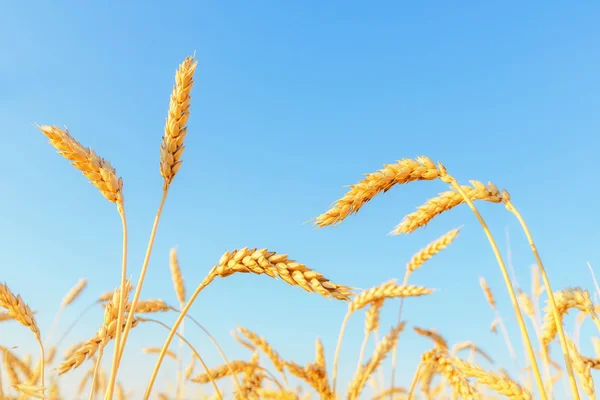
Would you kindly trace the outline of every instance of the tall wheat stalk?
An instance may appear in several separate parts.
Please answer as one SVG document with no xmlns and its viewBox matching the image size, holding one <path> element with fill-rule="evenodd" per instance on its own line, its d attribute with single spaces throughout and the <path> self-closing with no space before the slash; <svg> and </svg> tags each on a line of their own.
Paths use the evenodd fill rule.
<svg viewBox="0 0 600 400">
<path fill-rule="evenodd" d="M 91 149 L 83 146 L 69 134 L 68 130 L 63 130 L 55 126 L 47 126 L 36 126 L 49 140 L 50 144 L 54 146 L 61 155 L 70 161 L 73 166 L 82 172 L 107 200 L 116 204 L 121 219 L 123 230 L 123 252 L 121 282 L 121 293 L 124 292 L 126 277 L 127 245 L 127 228 L 124 208 L 123 185 L 122 179 L 117 177 L 116 171 L 109 162 L 100 157 Z M 117 328 L 115 340 L 118 343 L 120 339 L 121 329 L 121 324 L 117 324 Z M 119 303 L 119 316 L 121 319 L 124 311 L 123 298 Z M 114 358 L 115 360 L 118 353 L 118 345 L 115 351 Z"/>
<path fill-rule="evenodd" d="M 523 218 L 511 201 L 509 193 L 505 189 L 502 196 L 505 207 L 517 218 L 523 229 L 536 260 L 548 297 L 548 301 L 551 307 L 553 315 L 555 320 L 562 351 L 571 387 L 574 400 L 579 400 L 579 394 L 572 365 L 572 358 L 569 353 L 569 348 L 561 321 L 560 315 L 547 274 L 528 227 Z"/>
<path fill-rule="evenodd" d="M 194 83 L 193 77 L 197 64 L 192 57 L 187 57 L 179 67 L 175 76 L 176 84 L 171 95 L 169 111 L 165 127 L 165 133 L 162 140 L 160 155 L 160 172 L 163 178 L 163 188 L 161 200 L 155 218 L 145 256 L 132 303 L 132 311 L 137 305 L 147 270 L 160 218 L 170 186 L 182 163 L 181 159 L 184 149 L 183 143 L 187 133 L 187 123 L 190 112 L 191 91 Z M 131 312 L 128 316 L 123 335 L 123 342 L 115 345 L 116 357 L 113 363 L 105 399 L 112 400 L 112 395 L 120 362 L 122 358 L 128 336 L 131 329 L 135 312 Z"/>
<path fill-rule="evenodd" d="M 476 216 L 484 231 L 489 241 L 500 268 L 514 309 L 517 317 L 517 321 L 522 335 L 524 345 L 531 363 L 534 376 L 540 395 L 543 400 L 547 400 L 547 396 L 544 385 L 533 348 L 517 298 L 507 269 L 505 265 L 497 245 L 488 227 L 483 218 L 469 197 L 465 193 L 454 177 L 447 173 L 446 167 L 439 163 L 439 168 L 441 172 L 440 179 L 446 183 L 450 184 L 462 197 Z"/>
</svg>

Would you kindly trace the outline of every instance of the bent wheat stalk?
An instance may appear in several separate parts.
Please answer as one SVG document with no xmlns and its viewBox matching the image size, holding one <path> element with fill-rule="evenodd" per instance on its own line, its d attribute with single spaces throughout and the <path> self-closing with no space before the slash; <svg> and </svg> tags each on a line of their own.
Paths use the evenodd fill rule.
<svg viewBox="0 0 600 400">
<path fill-rule="evenodd" d="M 210 371 L 203 359 L 191 343 L 181 335 L 175 331 L 175 335 L 185 343 L 190 349 L 194 354 L 195 357 L 199 360 L 206 372 L 209 376 L 209 380 L 212 384 L 215 391 L 220 399 L 222 399 L 222 396 L 214 380 L 210 375 Z M 169 326 L 160 321 L 152 319 L 146 318 L 137 318 L 141 322 L 150 322 L 155 323 L 163 327 L 168 330 L 172 330 Z"/>
<path fill-rule="evenodd" d="M 562 351 L 573 396 L 575 400 L 579 399 L 579 395 L 572 364 L 572 358 L 569 353 L 569 348 L 561 321 L 560 315 L 548 277 L 528 227 L 523 218 L 511 201 L 509 193 L 504 189 L 502 196 L 505 207 L 509 211 L 517 218 L 523 229 L 536 260 L 548 297 L 548 301 L 551 307 L 553 315 L 555 320 Z"/>
<path fill-rule="evenodd" d="M 251 249 L 247 248 L 226 252 L 199 285 L 189 299 L 179 315 L 163 345 L 145 393 L 144 400 L 148 400 L 162 362 L 175 333 L 188 312 L 199 293 L 217 277 L 225 278 L 236 273 L 252 273 L 260 275 L 265 274 L 273 278 L 278 277 L 293 286 L 298 286 L 307 291 L 317 293 L 324 297 L 331 297 L 341 300 L 348 300 L 352 293 L 349 287 L 333 283 L 319 273 L 309 269 L 304 265 L 291 260 L 284 254 L 278 254 L 267 249 Z"/>
<path fill-rule="evenodd" d="M 544 385 L 534 352 L 516 294 L 512 285 L 509 274 L 495 241 L 483 218 L 469 197 L 458 183 L 454 177 L 449 174 L 443 164 L 439 163 L 438 165 L 441 172 L 440 180 L 450 185 L 460 194 L 476 216 L 482 227 L 486 235 L 498 262 L 514 309 L 517 317 L 517 321 L 522 335 L 524 345 L 531 363 L 534 376 L 540 395 L 543 400 L 547 399 Z"/>
<path fill-rule="evenodd" d="M 38 129 L 48 137 L 50 142 L 58 151 L 61 155 L 71 161 L 73 166 L 81 171 L 83 175 L 87 177 L 93 185 L 97 187 L 106 199 L 116 204 L 122 222 L 123 230 L 123 256 L 121 278 L 121 293 L 124 292 L 126 277 L 127 245 L 127 227 L 124 208 L 123 185 L 122 179 L 117 177 L 115 169 L 107 161 L 100 157 L 91 149 L 83 146 L 69 134 L 67 130 L 62 130 L 55 126 L 38 126 Z M 117 324 L 115 340 L 116 344 L 113 359 L 114 366 L 118 358 L 121 335 L 121 324 Z M 119 303 L 119 322 L 122 317 L 124 312 L 123 298 Z M 111 398 L 113 393 L 109 384 L 109 390 Z"/>
</svg>

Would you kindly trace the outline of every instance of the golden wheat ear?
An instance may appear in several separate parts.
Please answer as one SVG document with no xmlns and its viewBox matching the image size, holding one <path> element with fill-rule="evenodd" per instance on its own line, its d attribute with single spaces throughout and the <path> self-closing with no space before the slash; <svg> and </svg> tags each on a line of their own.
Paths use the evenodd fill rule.
<svg viewBox="0 0 600 400">
<path fill-rule="evenodd" d="M 71 136 L 66 128 L 63 130 L 56 126 L 42 125 L 35 125 L 49 140 L 50 144 L 55 147 L 59 154 L 70 161 L 73 166 L 89 179 L 90 183 L 97 187 L 105 198 L 114 203 L 122 205 L 124 201 L 122 192 L 123 186 L 122 178 L 118 178 L 115 170 L 108 161 L 98 156 L 91 148 L 87 148 L 81 145 L 76 139 Z"/>
<path fill-rule="evenodd" d="M 194 82 L 193 78 L 197 65 L 193 57 L 187 57 L 179 67 L 176 73 L 175 79 L 176 83 L 174 87 L 170 100 L 170 104 L 160 151 L 160 172 L 164 179 L 163 190 L 167 191 L 176 174 L 180 169 L 182 161 L 181 159 L 185 148 L 183 144 L 187 133 L 187 123 L 190 113 L 191 92 Z"/>
</svg>

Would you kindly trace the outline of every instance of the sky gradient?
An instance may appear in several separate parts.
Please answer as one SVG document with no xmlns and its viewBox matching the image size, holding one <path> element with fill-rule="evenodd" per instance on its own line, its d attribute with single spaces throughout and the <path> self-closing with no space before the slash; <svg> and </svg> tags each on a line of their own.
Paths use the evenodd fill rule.
<svg viewBox="0 0 600 400">
<path fill-rule="evenodd" d="M 410 325 L 436 329 L 452 343 L 472 339 L 508 370 L 515 372 L 501 336 L 488 333 L 493 316 L 479 288 L 478 276 L 484 276 L 494 291 L 523 366 L 526 360 L 500 271 L 478 222 L 466 206 L 455 209 L 410 236 L 386 236 L 390 230 L 421 203 L 448 188 L 440 182 L 421 182 L 394 189 L 375 199 L 338 227 L 316 230 L 306 221 L 322 213 L 354 183 L 385 164 L 423 154 L 443 163 L 463 184 L 474 178 L 506 188 L 529 224 L 555 289 L 577 286 L 594 289 L 586 262 L 600 266 L 597 157 L 600 143 L 600 52 L 598 48 L 600 5 L 596 2 L 520 2 L 451 4 L 442 2 L 234 2 L 64 2 L 6 2 L 0 15 L 0 117 L 6 150 L 0 160 L 3 172 L 0 279 L 37 311 L 43 332 L 47 332 L 64 293 L 81 278 L 90 279 L 86 292 L 62 317 L 57 337 L 97 295 L 119 285 L 122 231 L 116 208 L 55 152 L 33 123 L 67 126 L 73 136 L 111 162 L 123 179 L 130 238 L 129 274 L 137 280 L 161 192 L 159 148 L 177 65 L 195 51 L 198 62 L 183 166 L 174 181 L 163 214 L 142 296 L 176 303 L 168 266 L 169 249 L 176 246 L 190 293 L 225 251 L 250 246 L 285 253 L 337 282 L 365 289 L 392 278 L 403 279 L 405 264 L 417 250 L 452 228 L 464 226 L 456 242 L 411 278 L 411 282 L 437 289 L 433 296 L 406 301 L 404 317 Z M 199 296 L 190 313 L 216 337 L 230 359 L 251 356 L 228 335 L 238 324 L 265 336 L 284 357 L 303 364 L 312 361 L 315 337 L 323 339 L 330 363 L 346 306 L 263 276 L 238 275 L 216 281 Z M 532 256 L 517 221 L 500 205 L 478 204 L 505 255 L 508 231 L 518 283 L 529 289 Z M 140 397 L 156 356 L 141 354 L 141 347 L 160 345 L 167 332 L 156 325 L 133 330 L 120 376 Z M 431 344 L 410 329 L 400 336 L 398 382 L 408 385 L 420 356 Z M 340 381 L 344 387 L 353 374 L 363 334 L 362 313 L 349 323 L 342 350 Z M 38 353 L 27 330 L 12 323 L 0 325 L 0 344 Z M 65 340 L 70 344 L 90 338 L 102 322 L 102 309 L 91 310 Z M 201 331 L 188 324 L 186 334 L 213 367 L 223 362 Z M 395 322 L 399 301 L 389 301 L 384 309 L 381 335 Z M 165 360 L 155 394 L 174 379 L 174 363 Z M 65 379 L 75 383 L 90 366 L 88 362 Z M 590 340 L 582 340 L 585 351 L 592 352 Z M 584 327 L 585 338 L 592 334 L 591 324 Z M 160 317 L 172 324 L 174 315 Z"/>
</svg>

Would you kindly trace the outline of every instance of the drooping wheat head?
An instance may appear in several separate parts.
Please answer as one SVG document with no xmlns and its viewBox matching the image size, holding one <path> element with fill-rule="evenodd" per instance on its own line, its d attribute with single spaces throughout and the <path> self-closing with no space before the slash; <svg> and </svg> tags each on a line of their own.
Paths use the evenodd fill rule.
<svg viewBox="0 0 600 400">
<path fill-rule="evenodd" d="M 322 227 L 339 224 L 348 216 L 357 212 L 365 204 L 380 193 L 386 192 L 395 185 L 408 183 L 420 180 L 431 180 L 439 178 L 439 172 L 434 162 L 426 157 L 417 157 L 417 160 L 407 159 L 403 159 L 394 164 L 385 165 L 384 168 L 374 173 L 367 174 L 363 180 L 356 184 L 351 186 L 349 191 L 340 199 L 336 201 L 332 207 L 327 211 L 314 219 L 317 226 Z"/>
<path fill-rule="evenodd" d="M 123 186 L 122 179 L 117 177 L 116 171 L 109 162 L 97 155 L 92 149 L 84 147 L 74 138 L 69 133 L 67 129 L 61 129 L 56 126 L 43 125 L 45 126 L 36 126 L 43 134 L 47 136 L 50 142 L 62 156 L 71 161 L 71 164 L 81 172 L 84 176 L 88 178 L 91 184 L 97 187 L 105 198 L 112 202 L 122 206 L 124 201 L 122 190 Z"/>
<path fill-rule="evenodd" d="M 246 247 L 239 250 L 225 252 L 211 272 L 215 275 L 223 278 L 236 273 L 244 273 L 265 274 L 273 278 L 278 277 L 293 286 L 297 286 L 308 292 L 315 292 L 325 297 L 331 297 L 340 300 L 348 300 L 352 294 L 351 288 L 331 282 L 321 274 L 308 268 L 304 265 L 288 258 L 287 254 L 278 254 L 264 248 L 260 249 Z"/>
</svg>

